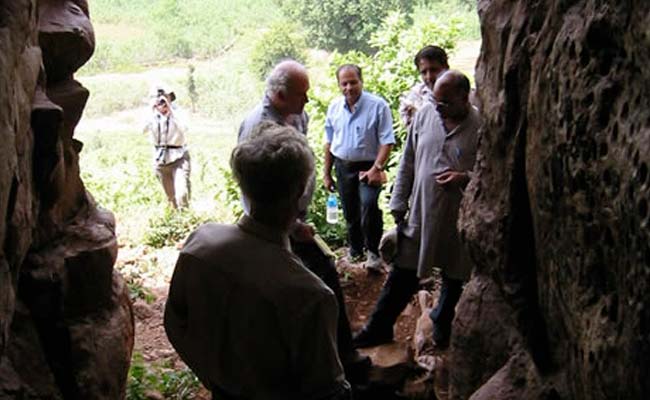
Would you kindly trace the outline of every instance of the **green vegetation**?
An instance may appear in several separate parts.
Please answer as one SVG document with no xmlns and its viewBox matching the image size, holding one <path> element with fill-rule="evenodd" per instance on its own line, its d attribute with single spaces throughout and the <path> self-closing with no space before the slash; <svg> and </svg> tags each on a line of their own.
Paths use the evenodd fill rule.
<svg viewBox="0 0 650 400">
<path fill-rule="evenodd" d="M 199 215 L 193 209 L 181 210 L 175 210 L 168 207 L 163 214 L 154 216 L 150 219 L 148 229 L 145 233 L 144 238 L 144 243 L 154 248 L 160 248 L 166 246 L 173 246 L 182 241 L 193 231 L 200 225 L 209 221 L 209 217 L 203 217 Z"/>
<path fill-rule="evenodd" d="M 178 58 L 186 59 L 194 57 L 205 59 L 218 56 L 228 50 L 237 39 L 261 26 L 267 26 L 282 15 L 271 0 L 223 0 L 219 1 L 197 0 L 92 0 L 91 5 L 91 15 L 98 39 L 96 53 L 84 69 L 84 73 L 96 73 L 104 71 L 124 71 L 143 70 L 148 65 L 165 63 Z"/>
<path fill-rule="evenodd" d="M 349 51 L 354 50 L 365 52 L 371 52 L 374 48 L 368 41 L 372 34 L 378 29 L 386 15 L 392 11 L 401 11 L 410 15 L 414 5 L 415 1 L 411 0 L 277 0 L 283 10 L 288 17 L 303 24 L 313 46 L 329 50 Z"/>
<path fill-rule="evenodd" d="M 282 20 L 273 24 L 268 31 L 264 32 L 254 48 L 251 57 L 251 66 L 254 73 L 262 80 L 269 74 L 273 67 L 280 61 L 288 58 L 303 62 L 306 60 L 306 41 L 298 26 L 286 20 Z"/>
<path fill-rule="evenodd" d="M 171 365 L 155 363 L 153 364 L 146 364 L 141 354 L 134 353 L 128 375 L 128 382 L 126 400 L 144 400 L 151 399 L 154 392 L 167 400 L 188 400 L 194 398 L 200 386 L 199 381 L 189 369 L 174 370 Z"/>
</svg>

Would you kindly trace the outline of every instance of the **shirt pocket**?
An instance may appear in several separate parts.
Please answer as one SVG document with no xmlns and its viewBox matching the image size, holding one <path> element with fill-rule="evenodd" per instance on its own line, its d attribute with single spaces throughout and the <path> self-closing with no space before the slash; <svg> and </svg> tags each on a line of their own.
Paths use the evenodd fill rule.
<svg viewBox="0 0 650 400">
<path fill-rule="evenodd" d="M 354 143 L 357 148 L 362 148 L 371 147 L 376 140 L 375 138 L 376 134 L 376 127 L 377 123 L 375 118 L 372 118 L 366 115 L 360 115 L 355 118 L 352 124 Z"/>
</svg>

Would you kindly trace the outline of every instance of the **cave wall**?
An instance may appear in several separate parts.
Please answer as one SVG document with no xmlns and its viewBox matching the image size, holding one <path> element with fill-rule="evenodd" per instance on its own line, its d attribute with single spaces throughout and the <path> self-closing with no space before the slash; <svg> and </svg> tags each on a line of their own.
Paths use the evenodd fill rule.
<svg viewBox="0 0 650 400">
<path fill-rule="evenodd" d="M 134 326 L 128 291 L 120 275 L 113 268 L 117 252 L 114 217 L 111 213 L 97 208 L 79 176 L 79 153 L 84 145 L 73 137 L 90 93 L 74 79 L 74 74 L 92 55 L 95 45 L 87 0 L 12 0 L 0 2 L 0 245 L 0 399 L 119 399 L 125 396 L 126 379 L 133 345 Z"/>
<path fill-rule="evenodd" d="M 548 0 L 537 1 L 478 0 L 483 42 L 475 76 L 485 121 L 474 178 L 464 197 L 459 226 L 476 263 L 476 270 L 459 303 L 450 356 L 450 399 L 641 399 L 650 397 L 650 213 L 649 209 L 650 115 L 650 1 Z"/>
</svg>

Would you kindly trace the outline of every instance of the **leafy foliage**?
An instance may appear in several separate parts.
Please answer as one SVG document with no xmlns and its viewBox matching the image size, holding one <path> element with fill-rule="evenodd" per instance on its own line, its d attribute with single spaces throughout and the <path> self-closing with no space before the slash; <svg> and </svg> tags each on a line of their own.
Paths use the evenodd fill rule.
<svg viewBox="0 0 650 400">
<path fill-rule="evenodd" d="M 251 69 L 257 76 L 263 79 L 268 75 L 274 65 L 283 59 L 293 59 L 300 62 L 304 62 L 306 58 L 305 52 L 307 47 L 305 39 L 299 30 L 299 27 L 287 21 L 280 21 L 273 24 L 261 37 L 254 48 L 251 57 Z"/>
<path fill-rule="evenodd" d="M 391 11 L 398 10 L 410 15 L 416 1 L 410 0 L 277 0 L 286 15 L 293 20 L 299 21 L 304 25 L 311 43 L 318 47 L 329 50 L 348 51 L 354 49 L 368 53 L 372 51 L 373 47 L 369 42 L 371 35 L 379 28 L 384 17 Z"/>
<path fill-rule="evenodd" d="M 126 400 L 143 400 L 150 399 L 152 393 L 156 393 L 169 400 L 188 400 L 195 397 L 199 388 L 199 381 L 189 369 L 177 370 L 173 370 L 170 366 L 162 364 L 147 364 L 143 359 L 141 354 L 135 353 L 132 358 L 131 366 L 129 370 L 128 376 Z"/>
<path fill-rule="evenodd" d="M 153 217 L 149 222 L 149 227 L 144 236 L 144 243 L 155 248 L 160 248 L 166 246 L 172 246 L 183 240 L 200 225 L 209 220 L 199 215 L 190 208 L 177 210 L 167 207 L 161 215 Z"/>
</svg>

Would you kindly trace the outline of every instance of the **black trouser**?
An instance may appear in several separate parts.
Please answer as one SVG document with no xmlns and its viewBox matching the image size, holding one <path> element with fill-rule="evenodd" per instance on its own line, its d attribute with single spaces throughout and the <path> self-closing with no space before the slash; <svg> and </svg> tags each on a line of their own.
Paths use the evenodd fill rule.
<svg viewBox="0 0 650 400">
<path fill-rule="evenodd" d="M 389 275 L 381 291 L 366 329 L 381 335 L 392 336 L 394 323 L 419 289 L 419 281 L 416 271 L 394 266 Z M 455 315 L 455 307 L 461 295 L 463 281 L 447 278 L 443 273 L 441 290 L 436 307 L 430 312 L 430 317 L 437 326 L 442 329 L 444 333 L 448 335 L 451 329 L 451 324 Z"/>
<path fill-rule="evenodd" d="M 378 248 L 383 232 L 383 220 L 382 213 L 378 205 L 378 200 L 381 187 L 371 186 L 359 180 L 359 172 L 369 170 L 373 165 L 374 161 L 349 162 L 334 157 L 334 163 L 337 181 L 337 186 L 341 201 L 343 212 L 347 226 L 348 242 L 352 252 L 359 255 L 363 254 L 364 246 L 373 253 L 378 254 Z"/>
<path fill-rule="evenodd" d="M 345 306 L 345 302 L 334 260 L 322 252 L 318 246 L 312 241 L 304 243 L 292 241 L 291 245 L 293 251 L 301 260 L 306 267 L 323 281 L 334 293 L 336 297 L 338 305 L 337 342 L 339 357 L 344 362 L 349 359 L 349 355 L 353 351 L 351 330 Z"/>
<path fill-rule="evenodd" d="M 393 337 L 393 326 L 399 316 L 418 289 L 419 285 L 419 280 L 415 270 L 410 270 L 394 266 L 390 272 L 387 279 L 382 288 L 375 306 L 369 321 L 365 329 L 381 336 Z"/>
</svg>

